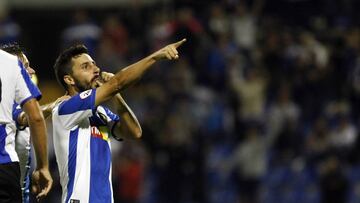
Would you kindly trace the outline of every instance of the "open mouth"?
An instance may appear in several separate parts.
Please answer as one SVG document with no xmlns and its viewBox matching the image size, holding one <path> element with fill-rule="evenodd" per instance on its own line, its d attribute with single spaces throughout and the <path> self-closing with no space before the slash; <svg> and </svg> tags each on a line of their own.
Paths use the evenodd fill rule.
<svg viewBox="0 0 360 203">
<path fill-rule="evenodd" d="M 100 80 L 100 76 L 98 75 L 94 77 L 91 81 L 91 82 L 95 82 Z"/>
<path fill-rule="evenodd" d="M 93 87 L 99 87 L 99 85 L 100 87 L 99 82 L 101 83 L 102 81 L 101 77 L 98 75 L 99 76 L 95 76 L 91 81 L 91 84 L 95 86 Z"/>
</svg>

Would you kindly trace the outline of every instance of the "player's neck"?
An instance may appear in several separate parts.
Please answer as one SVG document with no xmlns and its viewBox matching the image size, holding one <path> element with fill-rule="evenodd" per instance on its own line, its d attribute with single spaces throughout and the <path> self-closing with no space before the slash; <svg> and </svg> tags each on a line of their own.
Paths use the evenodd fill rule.
<svg viewBox="0 0 360 203">
<path fill-rule="evenodd" d="M 78 91 L 73 88 L 69 88 L 68 90 L 68 94 L 71 96 L 73 96 L 79 93 Z"/>
</svg>

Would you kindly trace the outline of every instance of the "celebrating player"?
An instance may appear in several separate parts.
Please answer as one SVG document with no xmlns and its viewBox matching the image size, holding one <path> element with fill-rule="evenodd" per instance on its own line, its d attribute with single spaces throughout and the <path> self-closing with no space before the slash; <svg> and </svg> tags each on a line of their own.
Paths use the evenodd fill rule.
<svg viewBox="0 0 360 203">
<path fill-rule="evenodd" d="M 119 92 L 124 89 L 137 80 L 156 62 L 163 59 L 175 60 L 179 58 L 177 48 L 187 40 L 184 39 L 180 41 L 169 45 L 157 51 L 145 58 L 121 70 L 114 75 L 102 74 L 94 61 L 88 54 L 86 47 L 79 45 L 71 47 L 63 52 L 57 59 L 54 66 L 56 77 L 71 97 L 70 99 L 62 102 L 54 108 L 52 116 L 53 124 L 54 147 L 60 175 L 60 180 L 62 187 L 62 202 L 97 202 L 101 203 L 108 202 L 113 202 L 113 194 L 111 182 L 111 155 L 109 135 L 112 134 L 116 139 L 125 138 L 140 138 L 142 133 L 141 128 L 134 114 L 121 97 Z M 117 104 L 117 115 L 100 105 L 112 98 L 116 100 Z"/>
</svg>

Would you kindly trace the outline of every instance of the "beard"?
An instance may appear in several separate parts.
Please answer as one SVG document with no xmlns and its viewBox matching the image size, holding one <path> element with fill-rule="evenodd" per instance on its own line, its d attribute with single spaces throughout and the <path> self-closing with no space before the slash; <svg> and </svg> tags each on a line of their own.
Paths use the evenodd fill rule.
<svg viewBox="0 0 360 203">
<path fill-rule="evenodd" d="M 75 86 L 78 91 L 78 92 L 82 92 L 86 90 L 92 89 L 92 87 L 91 83 L 89 84 L 84 84 L 74 77 L 75 82 Z"/>
</svg>

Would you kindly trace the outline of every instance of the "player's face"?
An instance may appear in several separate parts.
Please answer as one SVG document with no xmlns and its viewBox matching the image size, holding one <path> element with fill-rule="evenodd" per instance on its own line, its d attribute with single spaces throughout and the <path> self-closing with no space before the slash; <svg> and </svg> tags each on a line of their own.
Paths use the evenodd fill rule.
<svg viewBox="0 0 360 203">
<path fill-rule="evenodd" d="M 21 53 L 18 58 L 19 58 L 19 59 L 23 64 L 25 68 L 30 76 L 32 78 L 35 74 L 36 73 L 34 69 L 32 69 L 28 60 L 28 59 L 25 54 Z"/>
<path fill-rule="evenodd" d="M 72 67 L 73 72 L 72 77 L 74 78 L 75 82 L 75 86 L 77 87 L 78 91 L 82 91 L 98 87 L 97 82 L 100 78 L 100 70 L 96 65 L 94 60 L 87 54 L 82 54 L 78 56 L 73 58 L 72 61 L 73 66 Z"/>
</svg>

